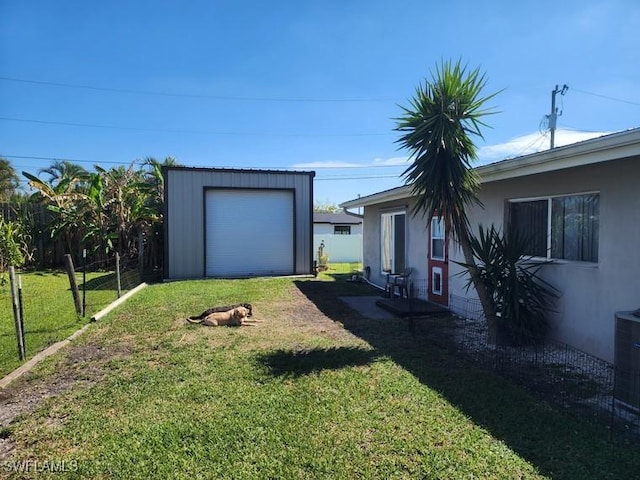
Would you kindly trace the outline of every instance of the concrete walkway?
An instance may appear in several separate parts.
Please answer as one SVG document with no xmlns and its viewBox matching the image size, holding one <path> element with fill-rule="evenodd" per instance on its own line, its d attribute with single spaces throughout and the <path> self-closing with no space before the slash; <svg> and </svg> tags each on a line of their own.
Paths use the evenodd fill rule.
<svg viewBox="0 0 640 480">
<path fill-rule="evenodd" d="M 379 296 L 344 296 L 337 298 L 345 303 L 351 308 L 357 311 L 366 318 L 377 320 L 383 320 L 397 318 L 394 314 L 377 306 L 375 302 L 383 298 Z"/>
<path fill-rule="evenodd" d="M 417 298 L 408 299 L 402 298 L 381 298 L 376 301 L 376 305 L 380 308 L 384 309 L 400 317 L 431 317 L 447 315 L 451 312 L 448 309 L 436 303 Z"/>
<path fill-rule="evenodd" d="M 347 297 L 337 297 L 366 318 L 375 319 L 386 319 L 412 317 L 433 317 L 447 315 L 450 313 L 448 309 L 437 304 L 420 299 L 410 299 L 397 298 L 391 299 L 378 296 L 351 296 Z"/>
</svg>

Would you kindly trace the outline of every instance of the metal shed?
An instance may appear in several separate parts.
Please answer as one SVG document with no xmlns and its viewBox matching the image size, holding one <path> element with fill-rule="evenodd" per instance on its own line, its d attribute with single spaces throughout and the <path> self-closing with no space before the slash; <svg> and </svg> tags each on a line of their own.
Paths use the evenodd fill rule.
<svg viewBox="0 0 640 480">
<path fill-rule="evenodd" d="M 294 172 L 267 170 L 248 170 L 182 167 L 165 167 L 163 171 L 165 182 L 165 207 L 164 228 L 165 242 L 164 279 L 219 277 L 225 278 L 298 274 L 311 274 L 313 269 L 313 179 L 316 172 Z"/>
</svg>

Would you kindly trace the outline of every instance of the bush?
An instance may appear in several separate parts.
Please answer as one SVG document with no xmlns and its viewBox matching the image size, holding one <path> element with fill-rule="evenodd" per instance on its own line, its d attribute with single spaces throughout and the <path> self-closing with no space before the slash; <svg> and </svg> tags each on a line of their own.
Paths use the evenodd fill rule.
<svg viewBox="0 0 640 480">
<path fill-rule="evenodd" d="M 27 242 L 21 224 L 17 222 L 6 221 L 0 217 L 0 283 L 4 285 L 6 282 L 6 276 L 9 266 L 21 267 L 25 262 L 27 254 Z"/>
<path fill-rule="evenodd" d="M 553 308 L 553 303 L 558 294 L 555 288 L 539 276 L 540 269 L 551 262 L 535 259 L 525 253 L 530 241 L 516 232 L 508 232 L 505 236 L 492 225 L 487 231 L 480 225 L 478 237 L 472 235 L 470 240 L 474 255 L 478 262 L 476 274 L 484 285 L 493 301 L 498 323 L 499 333 L 503 342 L 520 345 L 539 342 L 545 338 L 549 326 L 547 316 Z M 470 278 L 468 288 L 473 283 Z"/>
</svg>

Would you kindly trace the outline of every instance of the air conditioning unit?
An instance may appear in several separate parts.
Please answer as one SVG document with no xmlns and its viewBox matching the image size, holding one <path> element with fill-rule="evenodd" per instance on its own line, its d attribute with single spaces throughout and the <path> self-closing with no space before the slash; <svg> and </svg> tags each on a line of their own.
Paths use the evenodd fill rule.
<svg viewBox="0 0 640 480">
<path fill-rule="evenodd" d="M 616 312 L 615 348 L 615 377 L 614 396 L 616 400 L 635 410 L 640 410 L 640 309 L 632 312 Z"/>
</svg>

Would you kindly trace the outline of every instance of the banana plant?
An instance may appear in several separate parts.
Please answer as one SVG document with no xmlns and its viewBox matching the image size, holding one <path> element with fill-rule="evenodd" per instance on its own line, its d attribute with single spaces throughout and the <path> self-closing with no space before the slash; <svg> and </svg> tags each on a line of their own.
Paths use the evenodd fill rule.
<svg viewBox="0 0 640 480">
<path fill-rule="evenodd" d="M 81 238 L 84 225 L 86 195 L 80 192 L 75 188 L 79 180 L 74 177 L 61 178 L 56 184 L 43 180 L 27 172 L 22 173 L 28 180 L 28 185 L 36 191 L 31 198 L 36 202 L 42 202 L 49 211 L 53 213 L 48 229 L 52 238 L 61 238 L 70 253 L 79 253 L 79 243 L 75 240 Z"/>
</svg>

